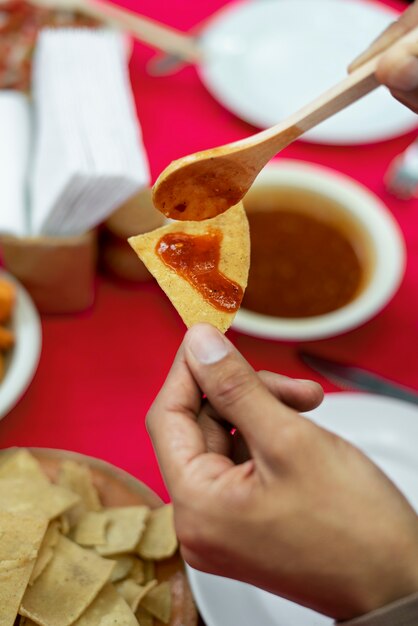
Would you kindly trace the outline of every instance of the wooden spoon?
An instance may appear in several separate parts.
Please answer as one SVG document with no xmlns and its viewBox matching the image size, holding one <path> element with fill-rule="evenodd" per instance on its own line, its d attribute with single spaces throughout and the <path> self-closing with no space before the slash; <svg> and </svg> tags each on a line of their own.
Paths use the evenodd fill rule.
<svg viewBox="0 0 418 626">
<path fill-rule="evenodd" d="M 129 32 L 132 36 L 156 49 L 166 52 L 190 63 L 198 63 L 201 59 L 201 51 L 194 37 L 147 17 L 139 15 L 117 6 L 100 0 L 29 0 L 32 4 L 53 9 L 73 10 L 95 18 L 106 23 Z"/>
<path fill-rule="evenodd" d="M 153 200 L 156 207 L 167 217 L 178 220 L 201 220 L 214 217 L 240 201 L 250 188 L 254 180 L 261 170 L 272 157 L 299 137 L 304 133 L 361 98 L 379 86 L 375 76 L 375 71 L 382 53 L 358 68 L 351 74 L 310 103 L 280 123 L 245 139 L 219 147 L 189 155 L 173 162 L 164 170 L 155 183 L 153 190 Z M 413 43 L 418 42 L 418 27 L 397 41 L 395 45 Z"/>
</svg>

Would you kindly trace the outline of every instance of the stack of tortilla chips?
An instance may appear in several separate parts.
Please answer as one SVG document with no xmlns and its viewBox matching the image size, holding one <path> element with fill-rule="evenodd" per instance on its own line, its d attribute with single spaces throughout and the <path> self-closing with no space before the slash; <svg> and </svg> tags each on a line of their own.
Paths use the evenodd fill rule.
<svg viewBox="0 0 418 626">
<path fill-rule="evenodd" d="M 103 508 L 87 466 L 66 460 L 61 465 L 56 485 L 50 481 L 35 457 L 26 450 L 22 449 L 6 455 L 0 462 L 0 626 L 72 626 L 97 626 L 107 624 L 123 626 L 152 626 L 155 619 L 168 625 L 171 615 L 171 591 L 169 582 L 159 582 L 155 576 L 155 562 L 172 556 L 177 548 L 171 504 L 152 510 L 145 506 L 134 506 Z"/>
</svg>

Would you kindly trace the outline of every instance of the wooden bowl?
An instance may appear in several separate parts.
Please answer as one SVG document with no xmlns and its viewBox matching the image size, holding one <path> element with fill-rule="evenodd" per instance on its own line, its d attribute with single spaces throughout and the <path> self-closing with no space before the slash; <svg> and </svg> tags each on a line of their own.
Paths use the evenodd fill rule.
<svg viewBox="0 0 418 626">
<path fill-rule="evenodd" d="M 103 505 L 108 507 L 119 506 L 146 505 L 152 508 L 157 508 L 163 504 L 159 496 L 143 483 L 124 471 L 104 461 L 78 453 L 63 450 L 40 448 L 29 448 L 30 452 L 34 455 L 41 464 L 43 469 L 52 481 L 56 480 L 60 464 L 63 460 L 70 460 L 88 465 L 92 474 L 93 481 L 97 489 Z M 169 626 L 196 626 L 198 618 L 196 609 L 185 572 L 184 564 L 178 552 L 172 558 L 156 563 L 156 576 L 159 581 L 170 581 L 172 592 L 172 613 Z M 161 621 L 154 619 L 155 626 L 165 626 Z M 13 449 L 9 449 L 3 452 L 9 452 Z"/>
</svg>

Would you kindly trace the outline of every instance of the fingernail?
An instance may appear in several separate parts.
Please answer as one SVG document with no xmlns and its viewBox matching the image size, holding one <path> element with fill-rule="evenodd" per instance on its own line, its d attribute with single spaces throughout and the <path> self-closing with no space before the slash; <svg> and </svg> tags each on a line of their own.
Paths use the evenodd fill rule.
<svg viewBox="0 0 418 626">
<path fill-rule="evenodd" d="M 296 382 L 304 384 L 314 384 L 316 385 L 317 383 L 311 379 L 302 379 L 298 378 L 293 380 L 297 381 Z"/>
<path fill-rule="evenodd" d="M 203 364 L 213 364 L 223 359 L 229 351 L 230 345 L 228 341 L 217 329 L 209 325 L 200 324 L 195 326 L 188 331 L 188 347 L 196 360 Z"/>
<path fill-rule="evenodd" d="M 295 379 L 295 383 L 296 382 L 305 386 L 310 386 L 316 390 L 321 386 L 319 383 L 311 379 Z"/>
<path fill-rule="evenodd" d="M 410 56 L 405 58 L 401 58 L 396 62 L 388 73 L 386 83 L 392 89 L 407 91 L 414 89 L 418 86 L 418 59 L 414 57 Z"/>
</svg>

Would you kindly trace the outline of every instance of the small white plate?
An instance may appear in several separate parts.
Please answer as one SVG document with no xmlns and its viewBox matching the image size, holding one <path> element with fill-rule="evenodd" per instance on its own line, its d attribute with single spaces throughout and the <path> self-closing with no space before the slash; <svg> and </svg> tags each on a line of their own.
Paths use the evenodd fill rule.
<svg viewBox="0 0 418 626">
<path fill-rule="evenodd" d="M 204 61 L 199 68 L 200 77 L 210 92 L 227 108 L 244 120 L 262 128 L 274 125 L 312 100 L 334 84 L 345 77 L 348 64 L 362 51 L 399 15 L 394 10 L 382 4 L 365 0 L 256 0 L 231 5 L 215 15 L 209 22 L 201 36 L 204 53 Z M 354 144 L 384 140 L 409 131 L 417 125 L 417 116 L 394 100 L 386 89 L 380 88 L 309 132 L 303 138 L 315 142 L 329 144 Z"/>
<path fill-rule="evenodd" d="M 359 447 L 386 473 L 408 498 L 418 513 L 418 457 L 416 453 L 416 442 L 418 438 L 418 408 L 414 405 L 391 399 L 369 394 L 345 393 L 335 393 L 327 395 L 322 405 L 309 415 L 315 422 L 345 438 Z M 207 626 L 253 626 L 257 624 L 264 626 L 329 626 L 333 624 L 332 620 L 281 598 L 246 584 L 199 572 L 188 567 L 189 577 L 194 595 L 203 618 Z"/>
<path fill-rule="evenodd" d="M 19 282 L 5 271 L 0 271 L 0 278 L 9 280 L 17 286 L 17 299 L 12 324 L 16 339 L 16 343 L 9 358 L 4 379 L 0 383 L 0 419 L 9 412 L 21 397 L 31 381 L 37 368 L 41 351 L 41 325 L 38 313 L 29 295 Z"/>
</svg>

